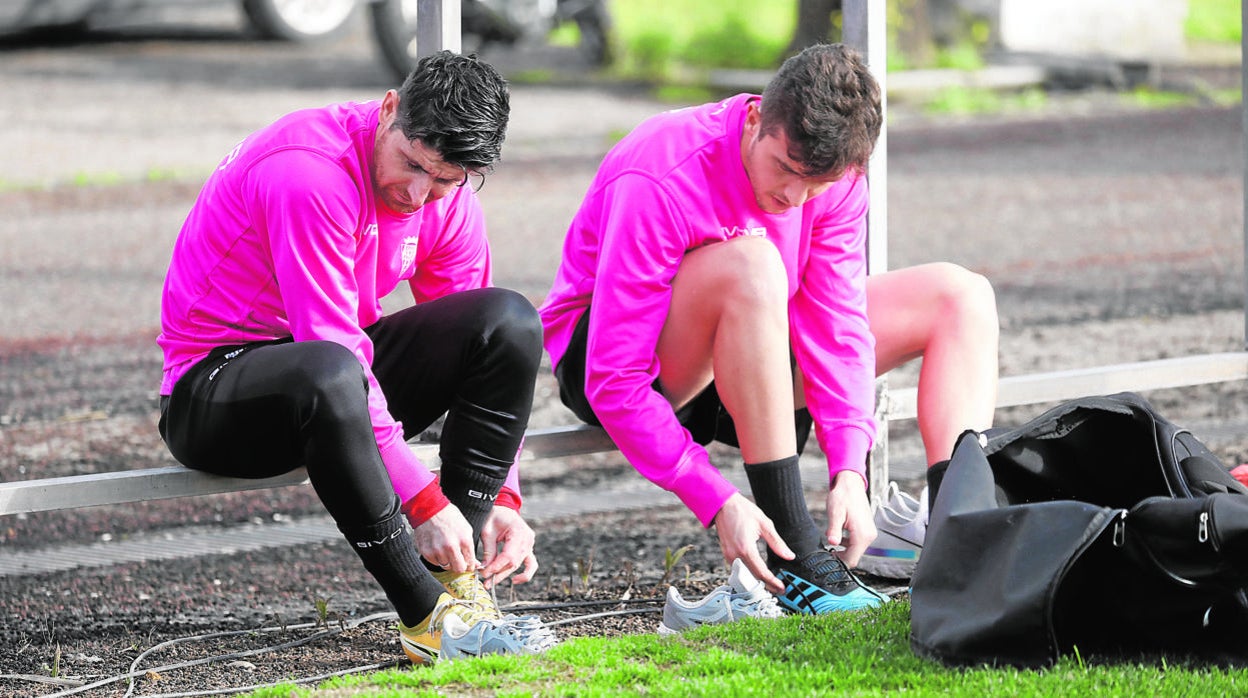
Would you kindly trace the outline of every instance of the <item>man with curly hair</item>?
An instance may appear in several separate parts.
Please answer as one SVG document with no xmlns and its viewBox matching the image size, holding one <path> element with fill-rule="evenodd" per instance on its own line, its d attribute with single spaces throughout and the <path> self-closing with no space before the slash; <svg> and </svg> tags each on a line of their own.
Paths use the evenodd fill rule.
<svg viewBox="0 0 1248 698">
<path fill-rule="evenodd" d="M 559 271 L 540 310 L 563 401 L 584 421 L 603 426 L 630 462 L 647 478 L 678 496 L 705 526 L 715 526 L 726 562 L 739 559 L 793 611 L 819 613 L 877 605 L 884 599 L 850 572 L 877 534 L 867 493 L 866 460 L 875 439 L 874 377 L 921 355 L 919 421 L 930 464 L 949 457 L 958 433 L 990 426 L 996 400 L 998 324 L 992 287 L 982 276 L 943 262 L 867 276 L 867 165 L 883 124 L 880 88 L 855 51 L 838 44 L 813 46 L 786 61 L 764 91 L 658 115 L 645 121 L 607 154 L 567 232 Z M 827 526 L 820 530 L 805 502 L 797 459 L 812 425 L 828 466 Z M 714 440 L 739 446 L 754 502 L 749 500 L 711 464 L 704 446 Z"/>
</svg>

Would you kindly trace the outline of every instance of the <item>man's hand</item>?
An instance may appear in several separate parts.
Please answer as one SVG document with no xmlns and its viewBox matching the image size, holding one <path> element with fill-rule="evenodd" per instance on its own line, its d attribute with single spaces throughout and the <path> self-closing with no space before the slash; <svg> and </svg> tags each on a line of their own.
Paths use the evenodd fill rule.
<svg viewBox="0 0 1248 698">
<path fill-rule="evenodd" d="M 834 546 L 842 545 L 842 532 L 848 532 L 848 540 L 844 543 L 845 550 L 838 555 L 850 569 L 856 566 L 867 547 L 875 538 L 877 534 L 863 478 L 857 472 L 841 471 L 836 477 L 827 497 L 827 512 L 829 521 L 826 536 L 828 543 Z"/>
<path fill-rule="evenodd" d="M 455 505 L 447 505 L 430 519 L 415 528 L 413 537 L 418 552 L 428 561 L 445 569 L 460 573 L 480 568 L 480 563 L 476 558 L 472 528 Z"/>
<path fill-rule="evenodd" d="M 530 581 L 539 567 L 533 550 L 536 535 L 516 510 L 503 506 L 494 506 L 482 529 L 483 563 L 482 576 L 486 588 L 491 588 L 499 581 L 506 578 L 523 565 L 523 571 L 511 580 L 517 584 Z"/>
<path fill-rule="evenodd" d="M 713 520 L 725 560 L 730 565 L 738 558 L 742 559 L 747 568 L 774 593 L 782 593 L 785 585 L 772 574 L 759 552 L 757 543 L 760 538 L 765 541 L 769 548 L 784 559 L 792 559 L 795 555 L 776 532 L 773 522 L 752 502 L 738 492 L 728 499 Z"/>
</svg>

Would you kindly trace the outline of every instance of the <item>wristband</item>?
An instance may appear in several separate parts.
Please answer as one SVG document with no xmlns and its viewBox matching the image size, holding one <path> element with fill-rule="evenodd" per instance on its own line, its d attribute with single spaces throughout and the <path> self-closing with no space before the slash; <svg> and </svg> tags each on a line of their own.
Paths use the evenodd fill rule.
<svg viewBox="0 0 1248 698">
<path fill-rule="evenodd" d="M 413 528 L 417 527 L 426 522 L 450 504 L 440 486 L 440 481 L 436 478 L 413 497 L 403 504 L 401 508 L 404 514 Z"/>
<path fill-rule="evenodd" d="M 494 503 L 497 506 L 502 506 L 514 510 L 518 512 L 522 505 L 522 500 L 519 494 L 515 491 L 508 487 L 503 486 L 498 493 Z"/>
</svg>

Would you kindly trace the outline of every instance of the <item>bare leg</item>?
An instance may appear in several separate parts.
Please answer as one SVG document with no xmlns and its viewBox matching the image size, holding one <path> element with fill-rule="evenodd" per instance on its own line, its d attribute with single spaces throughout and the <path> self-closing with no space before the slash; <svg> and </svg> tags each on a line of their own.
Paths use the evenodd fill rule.
<svg viewBox="0 0 1248 698">
<path fill-rule="evenodd" d="M 733 418 L 742 455 L 755 497 L 766 491 L 771 502 L 768 512 L 738 493 L 725 502 L 715 518 L 715 527 L 727 564 L 738 558 L 776 594 L 785 588 L 760 556 L 757 543 L 761 538 L 780 559 L 792 559 L 795 555 L 782 531 L 804 540 L 820 536 L 801 495 L 800 472 L 796 483 L 780 474 L 797 470 L 792 380 L 789 359 L 786 274 L 776 248 L 763 238 L 740 238 L 687 252 L 674 279 L 671 309 L 657 344 L 661 385 L 668 400 L 678 409 L 695 397 L 714 379 L 721 402 Z M 777 503 L 776 492 L 789 492 L 788 507 Z M 767 468 L 787 459 L 792 466 L 784 470 Z"/>
<path fill-rule="evenodd" d="M 992 425 L 997 391 L 999 322 L 992 287 L 986 278 L 951 263 L 933 263 L 870 276 L 867 283 L 868 318 L 876 343 L 877 374 L 881 375 L 915 358 L 922 357 L 918 389 L 918 422 L 929 465 L 949 458 L 958 436 L 967 429 L 984 430 Z"/>
<path fill-rule="evenodd" d="M 778 253 L 772 244 L 761 238 L 740 238 L 698 249 L 686 255 L 673 281 L 673 297 L 668 319 L 658 340 L 657 351 L 661 367 L 660 380 L 665 396 L 678 408 L 690 401 L 714 379 L 722 403 L 733 417 L 743 459 L 748 463 L 767 462 L 795 455 L 793 381 L 789 358 L 787 302 L 787 277 Z"/>
</svg>

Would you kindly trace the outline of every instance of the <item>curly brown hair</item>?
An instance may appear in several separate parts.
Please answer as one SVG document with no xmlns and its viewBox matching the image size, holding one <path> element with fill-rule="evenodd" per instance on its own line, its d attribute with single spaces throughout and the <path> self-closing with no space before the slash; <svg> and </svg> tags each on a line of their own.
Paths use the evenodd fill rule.
<svg viewBox="0 0 1248 698">
<path fill-rule="evenodd" d="M 881 130 L 883 119 L 880 88 L 857 51 L 843 44 L 817 44 L 786 60 L 764 90 L 761 103 L 761 129 L 764 134 L 773 135 L 782 128 L 789 142 L 789 157 L 804 167 L 806 175 L 839 177 L 849 171 L 864 172 Z"/>
</svg>

